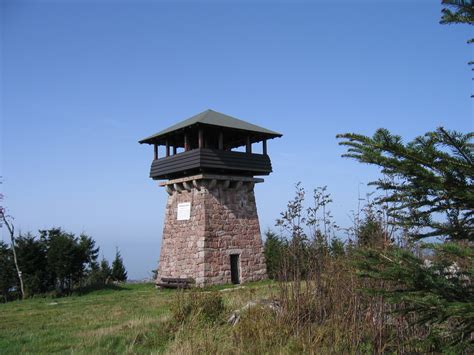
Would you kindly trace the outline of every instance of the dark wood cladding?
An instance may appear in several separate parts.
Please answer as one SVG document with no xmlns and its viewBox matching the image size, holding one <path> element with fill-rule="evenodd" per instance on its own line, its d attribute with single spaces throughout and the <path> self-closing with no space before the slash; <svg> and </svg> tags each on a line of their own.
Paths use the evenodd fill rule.
<svg viewBox="0 0 474 355">
<path fill-rule="evenodd" d="M 201 172 L 224 173 L 229 173 L 248 176 L 261 175 L 269 175 L 272 171 L 271 162 L 268 155 L 258 154 L 251 154 L 243 152 L 226 151 L 215 149 L 195 149 L 152 161 L 150 177 L 154 179 L 162 179 L 173 178 Z"/>
</svg>

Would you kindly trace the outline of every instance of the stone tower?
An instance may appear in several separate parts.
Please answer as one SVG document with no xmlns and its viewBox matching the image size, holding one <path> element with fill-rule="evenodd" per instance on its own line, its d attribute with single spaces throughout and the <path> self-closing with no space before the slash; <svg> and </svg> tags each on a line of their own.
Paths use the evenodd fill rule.
<svg viewBox="0 0 474 355">
<path fill-rule="evenodd" d="M 165 180 L 160 183 L 166 190 L 169 196 L 167 201 L 161 251 L 156 283 L 160 286 L 180 285 L 181 280 L 191 280 L 200 286 L 214 284 L 237 283 L 265 279 L 266 269 L 254 191 L 254 185 L 264 180 L 253 176 L 270 174 L 272 170 L 270 159 L 267 153 L 267 140 L 281 136 L 281 134 L 211 110 L 207 110 L 139 142 L 154 145 L 154 159 L 151 166 L 150 177 L 156 180 Z M 262 153 L 252 153 L 252 143 L 262 142 Z M 245 147 L 245 151 L 235 151 L 231 149 Z M 163 157 L 159 153 L 162 145 Z"/>
</svg>

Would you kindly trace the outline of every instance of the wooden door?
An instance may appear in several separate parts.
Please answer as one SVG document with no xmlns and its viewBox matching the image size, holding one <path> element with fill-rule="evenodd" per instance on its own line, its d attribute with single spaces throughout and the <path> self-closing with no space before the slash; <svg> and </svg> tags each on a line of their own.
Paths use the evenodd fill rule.
<svg viewBox="0 0 474 355">
<path fill-rule="evenodd" d="M 237 254 L 233 254 L 231 255 L 230 256 L 231 276 L 231 282 L 234 284 L 240 284 L 239 265 L 239 255 Z"/>
</svg>

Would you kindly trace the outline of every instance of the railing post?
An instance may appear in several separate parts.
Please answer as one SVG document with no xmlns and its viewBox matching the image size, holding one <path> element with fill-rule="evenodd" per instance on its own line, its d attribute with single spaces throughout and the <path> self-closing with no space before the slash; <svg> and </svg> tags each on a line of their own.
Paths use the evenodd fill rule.
<svg viewBox="0 0 474 355">
<path fill-rule="evenodd" d="M 250 136 L 247 136 L 246 149 L 246 153 L 251 154 L 252 152 L 252 147 L 250 139 Z"/>
<path fill-rule="evenodd" d="M 185 151 L 188 151 L 189 150 L 189 146 L 188 135 L 189 134 L 185 133 L 184 138 L 184 147 Z"/>
<path fill-rule="evenodd" d="M 265 138 L 262 142 L 262 150 L 264 155 L 267 155 L 267 141 Z"/>
<path fill-rule="evenodd" d="M 170 155 L 170 147 L 168 139 L 166 141 L 166 157 L 169 157 Z"/>
<path fill-rule="evenodd" d="M 219 150 L 223 150 L 224 148 L 224 142 L 223 131 L 220 131 L 219 133 L 218 148 Z"/>
<path fill-rule="evenodd" d="M 198 147 L 201 148 L 199 149 L 204 148 L 203 130 L 202 128 L 199 128 L 198 135 Z"/>
<path fill-rule="evenodd" d="M 156 144 L 154 144 L 154 160 L 157 160 L 159 158 L 158 155 L 158 145 Z"/>
</svg>

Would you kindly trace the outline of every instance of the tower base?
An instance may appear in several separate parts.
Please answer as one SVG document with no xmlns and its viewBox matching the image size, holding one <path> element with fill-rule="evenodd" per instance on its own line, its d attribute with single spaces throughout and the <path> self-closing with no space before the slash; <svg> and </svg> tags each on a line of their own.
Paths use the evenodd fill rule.
<svg viewBox="0 0 474 355">
<path fill-rule="evenodd" d="M 202 175 L 167 181 L 160 185 L 165 186 L 169 195 L 167 203 L 160 258 L 156 280 L 159 284 L 162 278 L 192 278 L 198 286 L 232 283 L 240 283 L 266 279 L 266 268 L 254 192 L 254 184 L 264 180 L 249 177 L 214 175 Z"/>
</svg>

